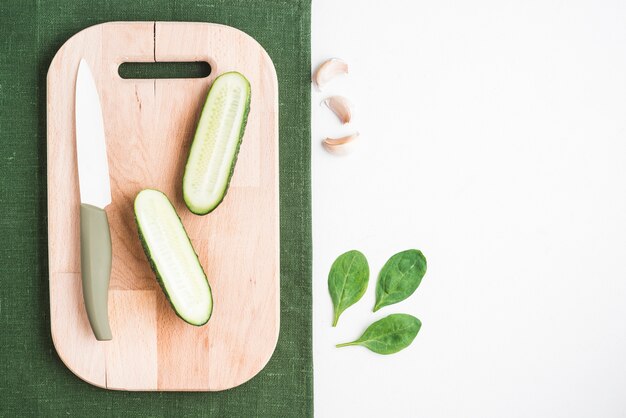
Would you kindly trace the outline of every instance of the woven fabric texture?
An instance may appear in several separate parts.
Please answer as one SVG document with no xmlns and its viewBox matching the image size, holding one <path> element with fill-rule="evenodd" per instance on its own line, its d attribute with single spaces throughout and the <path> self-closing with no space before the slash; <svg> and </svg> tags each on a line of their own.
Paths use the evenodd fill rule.
<svg viewBox="0 0 626 418">
<path fill-rule="evenodd" d="M 99 0 L 2 0 L 0 4 L 0 342 L 0 417 L 42 416 L 185 417 L 306 417 L 312 415 L 311 282 L 310 136 L 310 0 Z M 107 21 L 195 21 L 221 23 L 239 28 L 257 39 L 273 59 L 278 74 L 280 106 L 281 326 L 277 348 L 270 362 L 259 375 L 237 388 L 217 393 L 121 392 L 103 390 L 83 382 L 67 369 L 56 354 L 51 340 L 47 256 L 47 194 L 55 192 L 46 188 L 46 71 L 57 49 L 73 34 L 88 26 Z"/>
</svg>

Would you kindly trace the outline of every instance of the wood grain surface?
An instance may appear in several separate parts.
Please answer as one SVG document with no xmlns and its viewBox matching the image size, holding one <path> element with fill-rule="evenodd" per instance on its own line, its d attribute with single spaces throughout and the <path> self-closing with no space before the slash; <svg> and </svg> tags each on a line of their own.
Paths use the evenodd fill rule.
<svg viewBox="0 0 626 418">
<path fill-rule="evenodd" d="M 100 387 L 123 390 L 217 391 L 235 387 L 256 375 L 270 359 L 277 341 L 279 329 L 278 97 L 276 72 L 269 56 L 255 40 L 237 29 L 217 24 L 169 22 L 113 22 L 89 27 L 69 39 L 59 50 L 49 68 L 47 84 L 48 220 L 51 322 L 52 340 L 61 359 L 79 378 Z M 86 59 L 95 77 L 102 103 L 113 203 L 106 208 L 111 228 L 113 259 L 108 311 L 114 340 L 99 343 L 91 332 L 82 300 L 79 234 L 79 196 L 75 144 L 74 99 L 76 75 L 80 58 Z M 197 120 L 208 89 L 217 75 L 233 70 L 243 73 L 251 82 L 251 111 L 232 182 L 224 202 L 212 213 L 202 218 L 189 212 L 182 201 L 182 174 Z M 171 199 L 192 241 L 212 288 L 214 300 L 213 316 L 204 327 L 189 326 L 175 315 L 154 277 L 139 242 L 132 207 L 136 193 L 145 188 L 157 188 Z M 211 67 L 210 77 L 199 79 L 122 79 L 117 72 L 122 62 L 207 61 Z"/>
</svg>

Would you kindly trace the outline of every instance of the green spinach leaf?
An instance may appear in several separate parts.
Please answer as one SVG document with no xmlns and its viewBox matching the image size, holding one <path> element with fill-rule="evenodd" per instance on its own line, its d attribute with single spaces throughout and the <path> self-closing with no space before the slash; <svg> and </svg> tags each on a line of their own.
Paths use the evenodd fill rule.
<svg viewBox="0 0 626 418">
<path fill-rule="evenodd" d="M 334 311 L 333 328 L 337 323 L 340 315 L 349 307 L 361 299 L 367 288 L 369 277 L 369 268 L 368 263 L 364 255 L 360 251 L 353 250 L 340 255 L 333 264 L 329 273 L 328 282 L 329 291 L 334 307 Z"/>
<path fill-rule="evenodd" d="M 426 272 L 427 264 L 425 257 L 419 250 L 411 249 L 396 254 L 389 259 L 383 267 L 379 275 L 376 290 L 376 301 L 373 311 L 375 312 L 381 308 L 404 300 L 414 293 Z"/>
<path fill-rule="evenodd" d="M 421 327 L 421 321 L 413 316 L 406 314 L 392 314 L 382 319 L 375 322 L 368 327 L 360 338 L 355 341 L 336 345 L 336 347 L 342 347 L 356 345 L 360 345 L 366 347 L 372 351 L 379 354 L 393 354 L 409 346 L 413 341 L 417 335 Z"/>
</svg>

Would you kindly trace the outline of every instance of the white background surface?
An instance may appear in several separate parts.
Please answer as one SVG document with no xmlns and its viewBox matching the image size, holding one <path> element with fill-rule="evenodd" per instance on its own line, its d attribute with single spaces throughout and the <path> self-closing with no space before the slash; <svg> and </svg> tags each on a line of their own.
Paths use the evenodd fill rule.
<svg viewBox="0 0 626 418">
<path fill-rule="evenodd" d="M 350 63 L 350 76 L 334 82 L 322 93 L 312 93 L 315 411 L 318 417 L 626 417 L 626 3 L 619 1 L 494 0 L 456 1 L 413 1 L 313 0 L 313 66 L 334 55 Z M 372 313 L 376 275 L 389 255 L 408 248 L 421 248 L 428 260 L 428 272 L 416 293 L 408 300 Z M 349 249 L 360 249 L 368 257 L 372 274 L 368 291 L 361 301 L 343 314 L 336 329 L 331 328 L 332 308 L 327 289 L 327 272 L 336 256 Z M 356 338 L 368 324 L 393 312 L 406 312 L 421 318 L 424 327 L 411 347 L 393 356 L 378 356 L 361 347 L 334 348 L 334 344 Z M 329 110 L 317 105 L 325 97 L 334 93 L 346 95 L 355 105 L 356 116 L 351 127 L 341 127 Z M 319 144 L 320 139 L 354 130 L 362 133 L 348 157 L 328 155 Z"/>
</svg>

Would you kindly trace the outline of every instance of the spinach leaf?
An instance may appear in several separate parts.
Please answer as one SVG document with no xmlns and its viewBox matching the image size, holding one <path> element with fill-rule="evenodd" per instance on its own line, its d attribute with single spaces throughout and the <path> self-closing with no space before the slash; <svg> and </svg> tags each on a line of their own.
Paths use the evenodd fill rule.
<svg viewBox="0 0 626 418">
<path fill-rule="evenodd" d="M 340 315 L 349 307 L 358 301 L 362 297 L 366 290 L 369 278 L 369 268 L 368 263 L 364 255 L 360 251 L 353 250 L 340 255 L 333 264 L 329 272 L 328 281 L 329 292 L 334 306 L 334 312 L 333 327 L 336 325 Z"/>
<path fill-rule="evenodd" d="M 413 341 L 417 335 L 421 327 L 421 321 L 413 316 L 406 314 L 392 314 L 382 319 L 375 322 L 368 327 L 360 338 L 355 341 L 336 345 L 336 348 L 355 345 L 360 345 L 366 347 L 372 351 L 379 354 L 393 354 L 409 346 Z"/>
<path fill-rule="evenodd" d="M 427 264 L 425 257 L 419 250 L 411 249 L 396 254 L 389 259 L 383 267 L 379 275 L 376 290 L 376 302 L 373 311 L 375 312 L 381 308 L 404 300 L 414 293 L 426 272 Z"/>
</svg>

